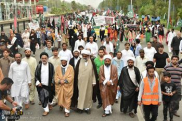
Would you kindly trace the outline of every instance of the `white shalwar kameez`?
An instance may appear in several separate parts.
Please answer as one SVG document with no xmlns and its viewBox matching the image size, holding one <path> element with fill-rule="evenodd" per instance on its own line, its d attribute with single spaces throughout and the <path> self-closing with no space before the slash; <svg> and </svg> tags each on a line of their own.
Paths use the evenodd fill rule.
<svg viewBox="0 0 182 121">
<path fill-rule="evenodd" d="M 29 38 L 30 34 L 29 32 L 25 33 L 25 31 L 22 35 L 23 40 L 24 44 L 24 48 L 30 48 L 30 42 Z"/>
<path fill-rule="evenodd" d="M 30 103 L 29 102 L 29 85 L 27 84 L 31 83 L 31 75 L 29 67 L 27 62 L 23 61 L 21 61 L 20 65 L 19 63 L 18 65 L 16 61 L 15 62 L 11 64 L 9 72 L 9 78 L 11 78 L 13 80 L 14 84 L 12 85 L 11 92 L 11 96 L 15 98 L 15 100 L 18 104 L 18 105 L 22 106 L 23 101 L 25 105 L 26 104 Z"/>
</svg>

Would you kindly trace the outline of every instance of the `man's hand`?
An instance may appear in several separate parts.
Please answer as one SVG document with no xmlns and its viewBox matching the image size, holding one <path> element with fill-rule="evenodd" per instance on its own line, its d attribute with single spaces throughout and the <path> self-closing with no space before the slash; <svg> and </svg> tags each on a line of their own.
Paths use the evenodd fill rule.
<svg viewBox="0 0 182 121">
<path fill-rule="evenodd" d="M 173 50 L 172 46 L 171 49 L 172 50 Z"/>
<path fill-rule="evenodd" d="M 38 87 L 42 87 L 42 86 L 41 82 L 38 86 Z"/>
<path fill-rule="evenodd" d="M 13 101 L 12 104 L 15 108 L 18 104 L 17 102 Z"/>
<path fill-rule="evenodd" d="M 135 91 L 138 92 L 139 90 L 138 86 Z"/>
<path fill-rule="evenodd" d="M 140 102 L 142 101 L 138 101 L 138 104 L 140 107 L 142 103 Z"/>
<path fill-rule="evenodd" d="M 159 102 L 158 105 L 159 107 L 161 104 L 161 102 Z"/>
<path fill-rule="evenodd" d="M 94 88 L 94 86 L 97 84 L 92 84 Z"/>
<path fill-rule="evenodd" d="M 111 82 L 109 81 L 107 81 L 107 85 L 110 86 L 111 84 Z"/>
<path fill-rule="evenodd" d="M 16 108 L 15 107 L 11 109 L 13 110 L 10 110 L 14 113 L 13 114 L 16 112 Z"/>
<path fill-rule="evenodd" d="M 33 84 L 29 83 L 29 85 L 28 83 L 29 87 Z"/>
</svg>

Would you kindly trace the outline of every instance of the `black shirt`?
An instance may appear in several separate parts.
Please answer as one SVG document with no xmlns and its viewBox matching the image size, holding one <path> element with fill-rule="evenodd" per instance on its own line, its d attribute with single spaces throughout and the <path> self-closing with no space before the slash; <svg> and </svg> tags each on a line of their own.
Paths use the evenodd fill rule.
<svg viewBox="0 0 182 121">
<path fill-rule="evenodd" d="M 169 93 L 171 93 L 175 91 L 176 90 L 176 86 L 174 82 L 168 83 L 165 82 L 161 84 L 161 88 L 162 92 Z M 163 95 L 163 101 L 167 102 L 171 101 L 172 97 L 172 96 Z"/>
<path fill-rule="evenodd" d="M 154 67 L 159 68 L 164 68 L 166 65 L 166 59 L 169 58 L 168 54 L 165 52 L 162 53 L 164 54 L 156 53 L 154 55 L 154 59 L 156 59 L 156 66 Z"/>
<path fill-rule="evenodd" d="M 1 91 L 0 89 L 0 100 L 3 100 L 7 95 L 7 91 Z M 2 112 L 2 109 L 0 109 L 0 116 Z"/>
</svg>

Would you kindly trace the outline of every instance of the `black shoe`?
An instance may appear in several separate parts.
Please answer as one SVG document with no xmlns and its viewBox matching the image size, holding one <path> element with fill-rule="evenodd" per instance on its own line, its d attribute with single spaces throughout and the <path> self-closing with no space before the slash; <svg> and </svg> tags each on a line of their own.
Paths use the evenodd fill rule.
<svg viewBox="0 0 182 121">
<path fill-rule="evenodd" d="M 118 100 L 116 98 L 115 103 L 118 103 Z"/>
<path fill-rule="evenodd" d="M 84 111 L 77 108 L 76 112 L 80 114 L 84 113 L 82 112 Z"/>
<path fill-rule="evenodd" d="M 89 109 L 84 111 L 88 114 L 91 114 L 91 110 Z"/>
<path fill-rule="evenodd" d="M 98 104 L 97 109 L 101 108 L 102 106 L 102 104 Z"/>
</svg>

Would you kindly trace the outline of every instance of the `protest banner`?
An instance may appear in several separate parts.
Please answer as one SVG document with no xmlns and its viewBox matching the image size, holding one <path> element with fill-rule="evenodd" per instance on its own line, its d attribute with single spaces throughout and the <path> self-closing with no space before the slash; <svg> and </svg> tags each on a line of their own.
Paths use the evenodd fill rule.
<svg viewBox="0 0 182 121">
<path fill-rule="evenodd" d="M 37 30 L 39 28 L 39 24 L 36 20 L 36 22 L 32 22 L 28 23 L 28 25 L 31 31 L 32 29 Z"/>
</svg>

